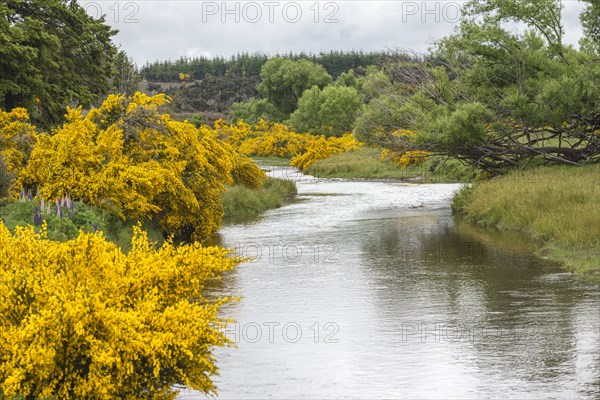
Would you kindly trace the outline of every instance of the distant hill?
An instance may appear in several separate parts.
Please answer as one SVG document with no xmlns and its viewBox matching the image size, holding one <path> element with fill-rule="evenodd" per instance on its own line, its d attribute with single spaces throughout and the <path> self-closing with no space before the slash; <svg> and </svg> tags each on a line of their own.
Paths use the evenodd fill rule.
<svg viewBox="0 0 600 400">
<path fill-rule="evenodd" d="M 219 118 L 225 118 L 234 103 L 260 97 L 256 87 L 260 81 L 260 70 L 270 57 L 259 53 L 253 54 L 243 53 L 227 58 L 218 57 L 214 58 L 201 57 L 191 58 L 183 57 L 174 61 L 170 60 L 148 63 L 139 70 L 144 81 L 140 89 L 148 93 L 164 92 L 174 98 L 167 111 L 180 120 L 196 114 L 202 114 L 209 123 Z M 301 53 L 276 55 L 294 60 L 305 59 L 322 65 L 334 79 L 344 72 L 352 69 L 358 72 L 370 65 L 381 65 L 394 56 L 394 52 L 331 51 L 327 53 L 311 54 Z M 181 81 L 180 74 L 186 74 L 186 82 Z"/>
</svg>

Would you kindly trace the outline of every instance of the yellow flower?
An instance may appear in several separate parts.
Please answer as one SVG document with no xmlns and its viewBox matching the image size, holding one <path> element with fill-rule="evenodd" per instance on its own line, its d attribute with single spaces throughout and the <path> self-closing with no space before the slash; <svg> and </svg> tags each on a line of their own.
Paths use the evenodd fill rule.
<svg viewBox="0 0 600 400">
<path fill-rule="evenodd" d="M 228 256 L 228 251 L 217 247 L 203 247 L 196 243 L 175 248 L 170 242 L 157 249 L 150 244 L 145 233 L 136 226 L 131 250 L 127 255 L 100 234 L 81 234 L 76 239 L 63 243 L 46 240 L 44 233 L 36 234 L 32 228 L 19 228 L 14 235 L 0 222 L 0 325 L 0 389 L 4 397 L 79 399 L 84 398 L 110 399 L 115 398 L 175 398 L 175 385 L 183 385 L 208 393 L 216 393 L 211 377 L 217 370 L 211 348 L 230 344 L 222 332 L 226 322 L 218 317 L 219 308 L 231 298 L 206 298 L 203 289 L 207 281 L 220 277 L 222 273 L 235 267 L 241 260 Z"/>
</svg>

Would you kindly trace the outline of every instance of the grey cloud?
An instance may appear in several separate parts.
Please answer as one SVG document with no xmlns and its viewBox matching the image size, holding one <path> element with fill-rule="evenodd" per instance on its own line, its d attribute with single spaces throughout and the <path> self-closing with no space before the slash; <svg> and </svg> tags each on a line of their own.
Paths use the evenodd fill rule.
<svg viewBox="0 0 600 400">
<path fill-rule="evenodd" d="M 80 2 L 93 15 L 100 10 L 107 15 L 107 22 L 120 31 L 115 40 L 139 65 L 159 59 L 174 59 L 184 56 L 229 56 L 239 52 L 262 52 L 270 54 L 305 51 L 312 52 L 335 50 L 384 50 L 388 48 L 404 48 L 422 52 L 427 50 L 435 41 L 452 32 L 457 23 L 455 12 L 460 2 L 444 1 L 347 1 L 319 2 L 319 20 L 315 23 L 314 1 L 227 1 L 226 6 L 229 11 L 237 8 L 240 21 L 236 23 L 234 14 L 223 13 L 222 1 L 200 1 L 192 0 L 170 1 L 114 1 L 93 0 Z M 565 1 L 564 19 L 567 43 L 576 44 L 581 36 L 578 16 L 583 6 L 579 1 Z M 325 17 L 334 11 L 338 23 L 324 23 Z M 302 14 L 296 23 L 288 22 L 295 16 L 294 9 L 299 7 Z M 256 9 L 262 12 L 259 22 L 251 23 L 248 19 L 257 19 Z M 270 10 L 274 10 L 272 24 L 268 19 Z M 286 6 L 289 15 L 282 14 Z M 217 13 L 213 15 L 206 11 L 215 11 L 215 6 Z M 268 3 L 279 3 L 275 8 Z"/>
</svg>

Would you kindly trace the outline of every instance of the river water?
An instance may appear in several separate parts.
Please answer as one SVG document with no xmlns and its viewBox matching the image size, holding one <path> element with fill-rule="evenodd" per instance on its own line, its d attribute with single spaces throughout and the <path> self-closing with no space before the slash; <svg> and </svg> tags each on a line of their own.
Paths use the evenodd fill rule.
<svg viewBox="0 0 600 400">
<path fill-rule="evenodd" d="M 321 180 L 300 175 L 291 169 L 277 168 L 271 174 L 296 180 L 299 192 L 295 202 L 269 212 L 254 222 L 225 226 L 221 231 L 221 244 L 255 260 L 225 276 L 218 294 L 240 296 L 241 300 L 224 310 L 224 314 L 236 320 L 226 333 L 239 347 L 215 350 L 221 375 L 216 378 L 220 398 L 397 398 L 424 399 L 519 398 L 600 399 L 600 293 L 598 285 L 578 281 L 558 267 L 533 257 L 531 244 L 524 237 L 477 229 L 451 216 L 450 200 L 460 185 Z M 181 391 L 181 399 L 206 398 L 192 391 Z"/>
</svg>

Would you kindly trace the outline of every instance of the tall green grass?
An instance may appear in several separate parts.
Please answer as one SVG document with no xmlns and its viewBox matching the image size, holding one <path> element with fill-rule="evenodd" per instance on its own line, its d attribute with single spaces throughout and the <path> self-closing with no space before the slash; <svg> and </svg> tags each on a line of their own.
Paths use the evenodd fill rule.
<svg viewBox="0 0 600 400">
<path fill-rule="evenodd" d="M 311 165 L 305 172 L 310 175 L 322 178 L 374 179 L 386 179 L 413 180 L 425 182 L 465 182 L 475 180 L 478 176 L 478 172 L 472 168 L 464 165 L 457 160 L 448 160 L 444 161 L 439 157 L 433 157 L 421 165 L 403 169 L 391 162 L 380 159 L 381 149 L 368 147 L 364 147 L 359 150 L 335 155 L 326 159 L 320 160 Z"/>
<path fill-rule="evenodd" d="M 478 183 L 471 187 L 465 187 L 457 193 L 453 202 L 453 210 L 462 214 L 471 222 L 506 230 L 526 231 L 539 245 L 539 254 L 546 258 L 561 262 L 570 270 L 600 278 L 600 164 L 582 167 L 540 167 L 533 169 L 513 172 L 507 175 L 490 181 Z"/>
<path fill-rule="evenodd" d="M 271 156 L 252 156 L 252 158 L 256 163 L 260 165 L 275 166 L 289 166 L 291 158 Z"/>
<path fill-rule="evenodd" d="M 255 218 L 265 211 L 282 206 L 285 202 L 290 200 L 298 193 L 294 182 L 276 178 L 269 178 L 263 187 L 259 189 L 252 189 L 241 186 L 233 186 L 221 195 L 224 209 L 224 222 L 244 222 Z"/>
</svg>

